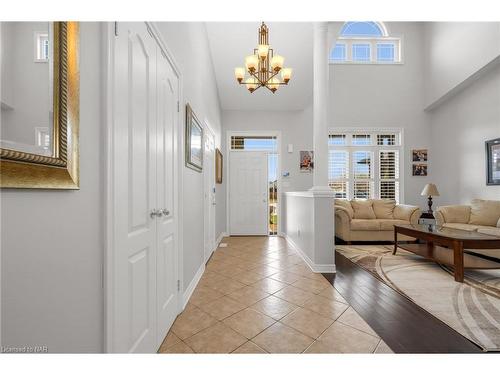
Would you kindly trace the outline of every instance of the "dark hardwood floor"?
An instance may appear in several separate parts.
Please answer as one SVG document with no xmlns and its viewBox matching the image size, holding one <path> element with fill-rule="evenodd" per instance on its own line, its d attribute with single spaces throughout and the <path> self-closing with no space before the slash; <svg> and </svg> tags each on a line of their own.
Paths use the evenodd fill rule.
<svg viewBox="0 0 500 375">
<path fill-rule="evenodd" d="M 341 254 L 336 253 L 336 260 L 337 274 L 323 274 L 358 313 L 387 344 L 396 353 L 478 353 L 483 351 L 479 347 L 409 300 L 357 265 L 353 263 Z"/>
</svg>

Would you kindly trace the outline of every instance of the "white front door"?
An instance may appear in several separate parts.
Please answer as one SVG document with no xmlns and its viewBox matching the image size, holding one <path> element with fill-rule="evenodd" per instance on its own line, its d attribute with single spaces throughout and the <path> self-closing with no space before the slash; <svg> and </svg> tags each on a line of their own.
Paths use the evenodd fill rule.
<svg viewBox="0 0 500 375">
<path fill-rule="evenodd" d="M 156 206 L 156 43 L 148 32 L 144 23 L 120 23 L 119 35 L 114 39 L 115 45 L 113 91 L 114 101 L 113 178 L 114 182 L 113 213 L 114 221 L 113 288 L 110 292 L 113 303 L 112 351 L 117 352 L 154 352 L 157 348 L 156 292 L 157 274 L 156 266 L 157 218 L 149 214 Z"/>
<path fill-rule="evenodd" d="M 164 55 L 159 50 L 157 61 L 157 134 L 156 138 L 157 144 L 157 207 L 161 213 L 157 220 L 157 331 L 157 347 L 159 347 L 170 328 L 177 315 L 178 309 L 177 303 L 178 289 L 178 262 L 176 230 L 177 214 L 174 203 L 174 154 L 177 150 L 175 138 L 178 121 L 177 105 L 178 95 L 178 79 L 175 75 L 173 69 Z"/>
<path fill-rule="evenodd" d="M 230 193 L 229 197 L 230 211 L 230 235 L 268 235 L 268 169 L 268 156 L 266 152 L 243 151 L 234 151 L 230 153 Z"/>
<path fill-rule="evenodd" d="M 204 154 L 204 203 L 205 207 L 204 212 L 204 239 L 205 247 L 204 251 L 205 255 L 205 261 L 208 261 L 215 248 L 215 141 L 214 136 L 208 127 L 205 127 Z"/>
</svg>

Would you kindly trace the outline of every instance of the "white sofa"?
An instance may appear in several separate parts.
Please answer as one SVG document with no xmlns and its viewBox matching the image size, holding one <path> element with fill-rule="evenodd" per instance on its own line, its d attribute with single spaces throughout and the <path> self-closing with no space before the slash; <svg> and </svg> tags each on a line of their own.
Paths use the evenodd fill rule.
<svg viewBox="0 0 500 375">
<path fill-rule="evenodd" d="M 353 241 L 394 241 L 394 225 L 399 224 L 417 224 L 421 214 L 419 207 L 415 206 L 398 204 L 393 200 L 384 200 L 380 199 L 372 200 L 347 200 L 335 199 L 335 236 L 349 243 Z M 405 241 L 412 241 L 416 239 L 402 235 L 398 235 L 398 240 Z"/>
</svg>

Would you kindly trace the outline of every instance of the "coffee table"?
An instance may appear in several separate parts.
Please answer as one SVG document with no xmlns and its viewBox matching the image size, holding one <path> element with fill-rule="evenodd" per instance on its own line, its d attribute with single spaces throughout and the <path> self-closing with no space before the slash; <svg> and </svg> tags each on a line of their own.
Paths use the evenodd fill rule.
<svg viewBox="0 0 500 375">
<path fill-rule="evenodd" d="M 412 224 L 408 225 L 394 225 L 394 247 L 393 254 L 396 254 L 398 247 L 442 264 L 453 266 L 454 270 L 454 277 L 456 282 L 463 282 L 464 276 L 464 268 L 489 269 L 500 268 L 500 262 L 492 258 L 474 252 L 469 250 L 476 249 L 497 249 L 500 254 L 500 237 L 493 236 L 480 233 L 424 224 Z M 418 243 L 404 244 L 398 243 L 397 237 L 398 233 L 413 237 L 426 243 Z"/>
</svg>

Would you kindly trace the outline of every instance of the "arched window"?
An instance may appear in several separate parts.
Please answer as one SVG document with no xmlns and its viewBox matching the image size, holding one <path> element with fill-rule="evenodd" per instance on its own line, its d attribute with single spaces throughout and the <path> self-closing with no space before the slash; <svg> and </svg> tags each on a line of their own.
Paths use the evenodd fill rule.
<svg viewBox="0 0 500 375">
<path fill-rule="evenodd" d="M 354 22 L 346 22 L 341 29 L 340 35 L 330 53 L 330 63 L 337 63 L 376 64 L 388 64 L 401 63 L 401 42 L 400 38 L 389 35 L 385 26 L 382 22 L 377 22 L 367 21 L 361 22 L 358 21 Z"/>
</svg>

